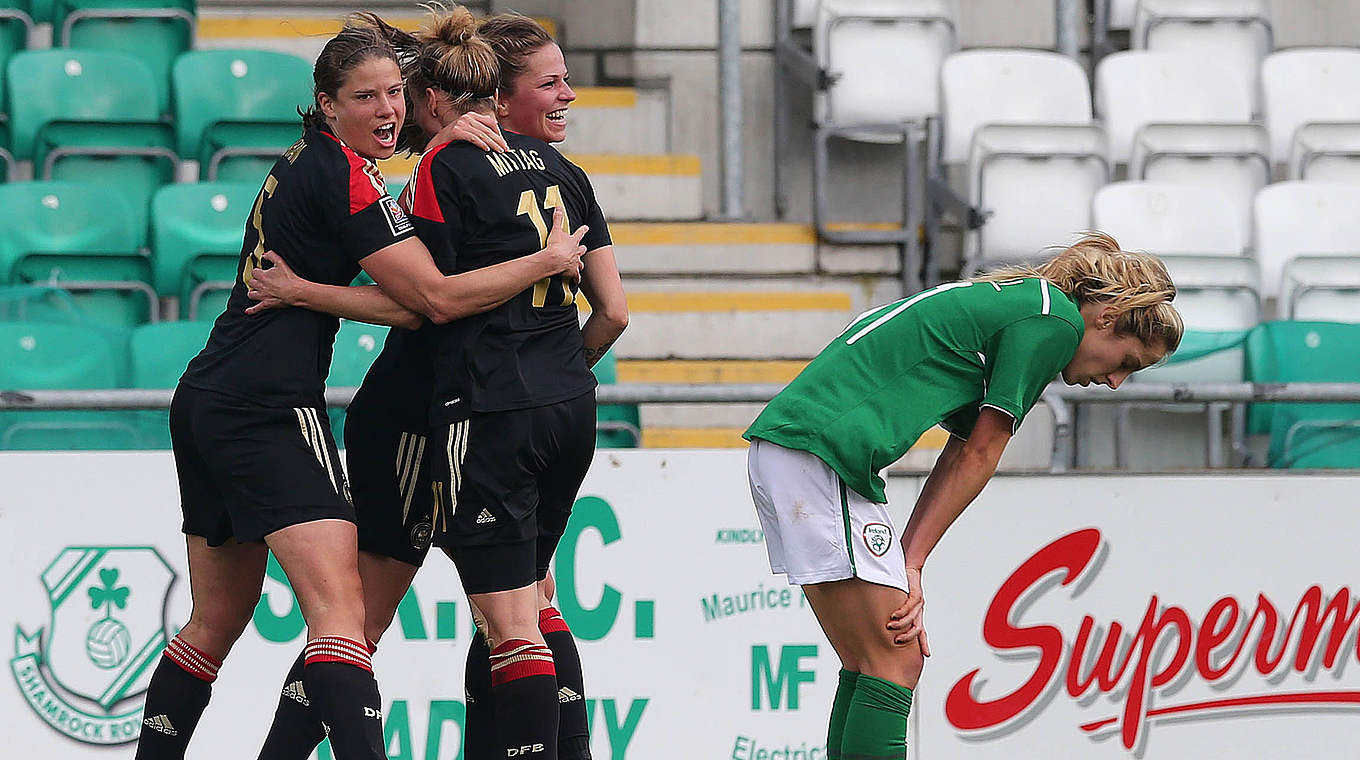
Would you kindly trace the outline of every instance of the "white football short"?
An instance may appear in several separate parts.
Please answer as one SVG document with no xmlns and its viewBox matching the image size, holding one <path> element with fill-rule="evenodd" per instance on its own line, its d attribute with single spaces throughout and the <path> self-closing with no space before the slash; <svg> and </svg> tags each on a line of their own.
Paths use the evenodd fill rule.
<svg viewBox="0 0 1360 760">
<path fill-rule="evenodd" d="M 790 585 L 804 585 L 854 578 L 908 591 L 903 550 L 885 504 L 873 503 L 845 485 L 836 472 L 815 455 L 758 439 L 752 441 L 748 456 L 748 474 L 755 508 L 761 523 L 772 572 L 786 574 Z"/>
</svg>

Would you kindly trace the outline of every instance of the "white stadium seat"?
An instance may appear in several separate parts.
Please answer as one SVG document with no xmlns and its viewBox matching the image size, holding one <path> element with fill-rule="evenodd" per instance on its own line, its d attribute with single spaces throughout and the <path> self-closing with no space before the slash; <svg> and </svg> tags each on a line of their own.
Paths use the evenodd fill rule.
<svg viewBox="0 0 1360 760">
<path fill-rule="evenodd" d="M 1299 128 L 1307 124 L 1330 122 L 1360 122 L 1360 50 L 1340 48 L 1303 48 L 1272 53 L 1263 63 L 1261 72 L 1265 118 L 1271 137 L 1274 161 L 1282 163 L 1289 159 L 1292 145 Z"/>
<path fill-rule="evenodd" d="M 1239 211 L 1229 197 L 1221 191 L 1189 185 L 1130 181 L 1108 184 L 1096 193 L 1092 205 L 1092 217 L 1095 228 L 1113 235 L 1126 250 L 1144 250 L 1158 256 L 1189 254 L 1240 256 L 1245 252 L 1247 241 Z"/>
<path fill-rule="evenodd" d="M 1292 145 L 1289 167 L 1289 178 L 1299 180 L 1352 183 L 1360 182 L 1360 122 L 1344 123 L 1312 123 L 1303 125 L 1297 129 Z"/>
<path fill-rule="evenodd" d="M 1269 135 L 1260 124 L 1150 124 L 1139 130 L 1135 137 L 1128 168 L 1129 179 L 1200 186 L 1225 193 L 1237 209 L 1246 238 L 1250 238 L 1252 209 L 1256 193 L 1269 183 L 1271 172 Z"/>
<path fill-rule="evenodd" d="M 1023 50 L 974 50 L 954 54 L 946 60 L 940 74 L 940 87 L 944 126 L 943 151 L 945 164 L 961 164 L 968 160 L 974 131 L 982 126 L 996 124 L 1038 124 L 1087 125 L 1092 122 L 1091 101 L 1087 77 L 1081 67 L 1070 58 L 1051 52 Z"/>
<path fill-rule="evenodd" d="M 1150 124 L 1219 123 L 1245 123 L 1251 120 L 1252 108 L 1248 81 L 1234 70 L 1195 55 L 1146 51 L 1124 51 L 1102 58 L 1096 70 L 1095 109 L 1109 136 L 1113 160 L 1118 164 L 1128 163 L 1135 136 L 1140 129 Z"/>
<path fill-rule="evenodd" d="M 1102 131 L 1094 125 L 989 125 L 975 132 L 968 168 L 970 182 L 969 203 L 988 217 L 982 228 L 968 233 L 965 243 L 966 269 L 975 270 L 998 262 L 1037 258 L 1049 247 L 1070 243 L 1073 234 L 1091 228 L 1091 198 L 1109 179 L 1109 165 L 1105 155 L 1108 149 Z"/>
<path fill-rule="evenodd" d="M 1036 257 L 1047 247 L 1067 242 L 1073 233 L 1090 228 L 1090 198 L 1109 178 L 1108 150 L 1103 131 L 1092 121 L 1089 89 L 1084 71 L 1073 60 L 1048 51 L 980 50 L 954 54 L 945 63 L 941 73 L 943 117 L 943 161 L 952 165 L 967 164 L 968 202 L 989 216 L 982 229 L 968 232 L 965 241 L 965 268 L 973 269 L 994 261 Z"/>
<path fill-rule="evenodd" d="M 1108 2 L 1107 28 L 1112 29 L 1128 30 L 1133 28 L 1138 3 L 1137 0 L 1096 0 L 1096 2 Z"/>
<path fill-rule="evenodd" d="M 1321 266 L 1310 264 L 1316 257 L 1352 257 L 1360 255 L 1360 195 L 1360 184 L 1287 181 L 1268 186 L 1259 193 L 1255 203 L 1256 249 L 1262 272 L 1262 295 L 1268 297 L 1279 296 L 1278 316 L 1288 317 L 1296 282 L 1288 287 L 1282 285 L 1286 266 L 1296 273 L 1295 277 L 1327 277 L 1329 268 L 1324 260 Z M 1340 274 L 1345 267 L 1336 266 Z"/>
<path fill-rule="evenodd" d="M 920 120 L 939 113 L 939 89 L 922 83 L 934 83 L 944 59 L 957 48 L 953 4 L 948 0 L 820 0 L 814 34 L 814 53 L 820 67 L 828 73 L 830 84 L 817 100 L 817 122 L 826 125 L 885 125 Z M 867 132 L 858 137 L 868 141 L 899 141 L 901 130 L 880 135 Z"/>
<path fill-rule="evenodd" d="M 792 17 L 791 21 L 794 28 L 803 29 L 811 28 L 815 23 L 817 12 L 818 0 L 792 0 Z"/>
<path fill-rule="evenodd" d="M 1139 0 L 1131 42 L 1133 48 L 1171 52 L 1182 52 L 1217 62 L 1238 73 L 1248 82 L 1252 103 L 1258 104 L 1258 75 L 1260 63 L 1273 49 L 1273 36 L 1267 0 Z"/>
</svg>

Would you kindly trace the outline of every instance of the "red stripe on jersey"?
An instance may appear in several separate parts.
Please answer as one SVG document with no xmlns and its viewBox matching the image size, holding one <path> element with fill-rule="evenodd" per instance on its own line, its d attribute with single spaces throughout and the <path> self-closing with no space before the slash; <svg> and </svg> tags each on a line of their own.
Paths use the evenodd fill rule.
<svg viewBox="0 0 1360 760">
<path fill-rule="evenodd" d="M 443 223 L 445 219 L 434 190 L 431 167 L 437 154 L 451 143 L 443 143 L 431 149 L 423 155 L 417 167 L 415 179 L 412 183 L 411 214 L 426 220 Z"/>
<path fill-rule="evenodd" d="M 335 136 L 323 130 L 322 133 L 336 141 L 349 164 L 348 178 L 349 194 L 349 213 L 353 215 L 375 203 L 387 193 L 385 182 L 376 164 L 361 156 Z"/>
</svg>

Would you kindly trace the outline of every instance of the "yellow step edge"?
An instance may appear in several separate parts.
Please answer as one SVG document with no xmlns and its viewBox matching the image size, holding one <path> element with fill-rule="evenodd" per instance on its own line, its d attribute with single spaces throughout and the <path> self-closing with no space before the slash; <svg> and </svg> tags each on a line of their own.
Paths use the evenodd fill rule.
<svg viewBox="0 0 1360 760">
<path fill-rule="evenodd" d="M 636 88 L 624 87 L 581 86 L 573 88 L 577 96 L 576 100 L 572 103 L 571 108 L 635 108 L 638 100 L 638 94 Z"/>
<path fill-rule="evenodd" d="M 611 237 L 616 245 L 720 245 L 725 244 L 812 245 L 817 242 L 815 230 L 811 225 L 780 223 L 699 223 L 619 223 L 610 225 Z"/>
<path fill-rule="evenodd" d="M 745 428 L 731 427 L 690 428 L 667 427 L 644 427 L 642 431 L 642 448 L 741 448 L 749 445 L 741 436 Z M 924 450 L 939 450 L 943 448 L 949 437 L 948 433 L 937 427 L 933 427 L 920 437 L 911 449 Z"/>
<path fill-rule="evenodd" d="M 841 292 L 790 292 L 768 291 L 733 292 L 706 292 L 682 291 L 678 292 L 630 292 L 627 297 L 630 312 L 672 313 L 685 312 L 778 311 L 849 311 L 852 306 L 850 294 Z M 584 299 L 577 297 L 578 308 L 589 312 L 589 306 Z"/>
<path fill-rule="evenodd" d="M 891 222 L 833 222 L 825 225 L 827 229 L 835 231 L 889 231 L 902 229 L 902 224 Z"/>
<path fill-rule="evenodd" d="M 701 172 L 701 162 L 698 156 L 683 154 L 657 154 L 653 155 L 572 155 L 566 156 L 590 175 L 657 175 L 698 176 Z M 398 155 L 378 162 L 383 175 L 389 179 L 410 177 L 420 157 L 414 156 Z"/>
<path fill-rule="evenodd" d="M 634 155 L 618 154 L 571 154 L 566 157 L 590 175 L 660 175 L 697 176 L 701 174 L 702 164 L 698 155 L 682 154 L 638 154 Z"/>
<path fill-rule="evenodd" d="M 313 36 L 332 36 L 340 30 L 343 20 L 338 14 L 334 16 L 319 15 L 310 16 L 200 15 L 197 20 L 196 36 L 201 39 L 295 38 Z M 392 15 L 379 14 L 386 22 L 403 30 L 416 31 L 424 21 L 426 16 Z M 548 18 L 535 18 L 554 39 L 558 37 L 556 21 Z"/>
<path fill-rule="evenodd" d="M 617 382 L 658 383 L 788 383 L 806 366 L 807 362 L 799 360 L 621 360 L 617 361 Z"/>
</svg>

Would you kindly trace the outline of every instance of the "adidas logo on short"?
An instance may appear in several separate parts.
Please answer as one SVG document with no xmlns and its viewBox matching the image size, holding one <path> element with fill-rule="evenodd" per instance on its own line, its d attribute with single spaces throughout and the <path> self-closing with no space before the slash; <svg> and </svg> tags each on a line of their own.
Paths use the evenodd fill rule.
<svg viewBox="0 0 1360 760">
<path fill-rule="evenodd" d="M 476 520 L 476 524 L 487 524 L 496 522 L 495 516 L 490 513 L 488 509 L 484 508 L 477 518 Z"/>
<path fill-rule="evenodd" d="M 559 703 L 568 703 L 582 700 L 581 695 L 566 687 L 561 687 L 558 692 Z"/>
<path fill-rule="evenodd" d="M 293 700 L 305 707 L 309 707 L 310 703 L 301 680 L 297 680 L 287 684 L 282 691 L 282 696 Z"/>
<path fill-rule="evenodd" d="M 179 733 L 173 726 L 167 715 L 162 714 L 152 717 L 148 717 L 143 720 L 144 725 L 162 733 L 168 736 L 175 736 Z"/>
</svg>

